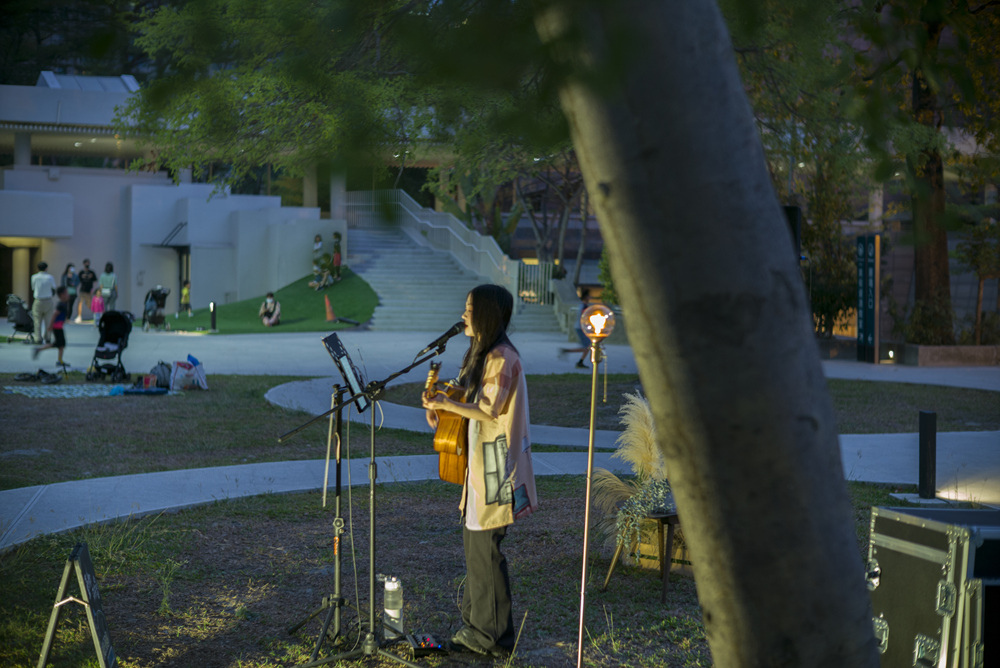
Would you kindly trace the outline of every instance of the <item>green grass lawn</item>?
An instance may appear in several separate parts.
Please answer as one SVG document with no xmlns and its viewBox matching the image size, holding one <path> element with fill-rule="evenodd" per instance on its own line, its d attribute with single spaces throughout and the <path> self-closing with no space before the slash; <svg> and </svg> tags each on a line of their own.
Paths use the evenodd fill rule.
<svg viewBox="0 0 1000 668">
<path fill-rule="evenodd" d="M 286 630 L 330 593 L 333 560 L 331 507 L 322 508 L 318 492 L 230 500 L 141 518 L 130 518 L 37 538 L 0 556 L 0 666 L 35 665 L 65 560 L 77 541 L 89 544 L 112 639 L 122 668 L 165 666 L 218 666 L 275 668 L 305 663 L 321 628 L 318 618 L 292 636 Z M 309 415 L 269 405 L 263 398 L 269 388 L 300 377 L 210 376 L 210 390 L 156 398 L 132 397 L 77 399 L 68 410 L 64 399 L 32 399 L 19 395 L 3 396 L 9 419 L 0 449 L 5 455 L 0 473 L 0 489 L 119 474 L 252 462 L 323 458 L 327 424 L 321 421 L 279 445 L 276 436 L 301 424 Z M 543 510 L 515 527 L 505 545 L 514 574 L 515 624 L 526 621 L 511 668 L 569 667 L 575 651 L 585 476 L 538 477 Z M 633 566 L 619 567 L 607 591 L 598 590 L 613 552 L 596 535 L 591 552 L 585 653 L 588 666 L 711 666 L 694 580 L 673 574 L 668 606 L 660 606 L 658 573 Z M 407 628 L 447 636 L 461 624 L 455 601 L 463 572 L 457 486 L 428 481 L 378 485 L 378 571 L 404 579 Z M 904 429 L 916 408 L 935 409 L 946 428 L 997 429 L 1000 392 L 838 380 L 830 387 L 839 423 L 854 431 Z M 344 592 L 351 601 L 343 650 L 353 645 L 366 608 L 367 492 L 357 488 L 345 499 Z M 533 420 L 569 426 L 585 424 L 587 384 L 578 376 L 528 377 Z M 94 648 L 81 605 L 67 604 L 57 634 L 52 666 L 96 666 Z M 859 560 L 864 558 L 872 505 L 902 505 L 888 494 L 914 488 L 850 482 Z M 430 454 L 429 435 L 382 428 L 376 437 L 382 455 Z M 621 392 L 635 392 L 636 376 L 611 376 L 603 417 L 614 429 Z M 356 423 L 344 437 L 353 456 L 366 456 L 369 433 Z M 433 668 L 462 668 L 476 662 L 468 655 L 454 654 L 420 661 Z M 396 402 L 420 392 L 416 386 L 400 388 Z M 0 374 L 0 385 L 12 383 L 12 374 Z M 379 657 L 378 668 L 397 665 Z M 78 595 L 74 578 L 69 594 Z"/>
<path fill-rule="evenodd" d="M 920 410 L 937 412 L 937 431 L 987 431 L 1000 430 L 1000 392 L 965 388 L 887 382 L 829 379 L 828 384 L 839 434 L 917 433 Z M 568 427 L 586 427 L 589 423 L 590 386 L 574 374 L 554 374 L 550 375 L 527 375 L 527 383 L 532 423 Z M 608 374 L 607 379 L 607 402 L 603 401 L 604 396 L 603 377 L 596 406 L 596 425 L 598 429 L 622 430 L 618 411 L 624 402 L 623 394 L 641 392 L 639 377 L 634 374 Z M 390 387 L 385 397 L 387 401 L 415 407 L 419 406 L 423 383 L 408 383 Z"/>
<path fill-rule="evenodd" d="M 363 325 L 370 320 L 379 300 L 376 293 L 363 279 L 348 268 L 343 268 L 343 279 L 332 286 L 317 291 L 307 285 L 314 277 L 310 274 L 274 292 L 281 306 L 281 324 L 275 328 L 265 328 L 258 317 L 259 308 L 265 296 L 261 295 L 234 303 L 217 305 L 216 328 L 220 334 L 236 334 L 270 332 L 304 332 L 321 331 L 325 332 L 352 327 L 352 323 L 339 321 L 332 324 L 326 320 L 325 296 L 329 298 L 335 316 L 355 321 Z M 190 318 L 183 314 L 176 319 L 172 313 L 167 313 L 167 324 L 175 331 L 206 331 L 211 329 L 211 315 L 208 308 L 196 309 Z"/>
</svg>

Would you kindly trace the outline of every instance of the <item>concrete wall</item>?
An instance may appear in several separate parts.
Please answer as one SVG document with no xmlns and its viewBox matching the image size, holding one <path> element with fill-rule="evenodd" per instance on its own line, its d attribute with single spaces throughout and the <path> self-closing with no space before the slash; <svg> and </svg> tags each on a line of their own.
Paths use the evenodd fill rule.
<svg viewBox="0 0 1000 668">
<path fill-rule="evenodd" d="M 282 208 L 256 211 L 242 211 L 234 213 L 231 220 L 231 235 L 235 242 L 240 300 L 274 291 L 309 274 L 312 266 L 312 252 L 315 234 L 321 235 L 328 251 L 332 253 L 332 233 L 339 230 L 343 240 L 347 238 L 346 220 L 319 220 L 318 209 L 298 208 Z M 346 257 L 347 247 L 346 242 L 342 240 L 342 255 Z"/>
<path fill-rule="evenodd" d="M 238 301 L 236 261 L 235 253 L 230 248 L 200 248 L 191 254 L 192 306 L 197 308 L 207 306 L 209 302 L 215 301 L 218 305 Z"/>
<path fill-rule="evenodd" d="M 165 310 L 175 311 L 180 301 L 180 266 L 178 247 L 189 248 L 193 308 L 206 308 L 211 301 L 221 304 L 255 297 L 284 286 L 310 273 L 313 238 L 319 233 L 331 249 L 334 230 L 343 235 L 342 252 L 347 255 L 346 220 L 321 220 L 319 208 L 281 207 L 279 197 L 236 195 L 216 192 L 211 185 L 183 183 L 175 186 L 164 174 L 130 173 L 118 170 L 21 166 L 2 171 L 0 202 L 13 205 L 0 208 L 0 241 L 16 249 L 27 244 L 39 247 L 34 256 L 49 263 L 51 272 L 58 276 L 70 261 L 80 268 L 84 257 L 90 258 L 93 269 L 100 275 L 106 262 L 112 262 L 119 281 L 118 307 L 141 317 L 145 295 L 158 285 L 171 289 Z M 26 285 L 30 271 L 25 272 L 21 262 L 13 285 Z M 49 222 L 26 227 L 27 221 L 44 219 Z"/>
<path fill-rule="evenodd" d="M 223 304 L 258 296 L 297 280 L 309 272 L 313 236 L 318 233 L 328 236 L 332 231 L 331 221 L 321 221 L 319 209 L 280 206 L 280 198 L 219 193 L 205 184 L 183 184 L 167 188 L 136 186 L 130 188 L 133 232 L 133 255 L 145 261 L 144 289 L 137 292 L 140 300 L 150 288 L 158 284 L 171 289 L 166 311 L 177 310 L 180 289 L 178 257 L 176 250 L 157 247 L 182 223 L 186 225 L 169 241 L 172 246 L 189 246 L 191 259 L 192 307 L 204 308 L 212 301 Z M 339 230 L 346 233 L 346 223 L 341 220 Z M 141 300 L 134 309 L 141 309 Z"/>
<path fill-rule="evenodd" d="M 40 238 L 40 247 L 37 258 L 48 263 L 52 274 L 58 277 L 70 262 L 81 268 L 83 258 L 90 258 L 92 270 L 100 275 L 106 262 L 112 262 L 120 283 L 118 308 L 132 308 L 137 299 L 140 303 L 143 295 L 135 296 L 131 279 L 135 274 L 130 252 L 131 234 L 125 188 L 136 183 L 158 184 L 162 187 L 172 186 L 171 181 L 163 174 L 133 173 L 115 170 L 61 167 L 57 169 L 43 166 L 21 166 L 3 171 L 4 192 L 19 191 L 39 194 L 35 202 L 46 202 L 46 195 L 60 194 L 72 199 L 72 236 L 47 237 L 45 226 L 36 227 L 30 236 Z M 12 222 L 5 211 L 0 208 L 0 236 L 7 236 L 2 232 Z M 46 209 L 42 208 L 28 216 L 41 217 Z"/>
<path fill-rule="evenodd" d="M 0 237 L 20 236 L 25 237 L 43 236 L 52 238 L 63 237 L 71 237 L 73 233 L 73 197 L 66 193 L 29 192 L 16 190 L 0 190 Z"/>
</svg>

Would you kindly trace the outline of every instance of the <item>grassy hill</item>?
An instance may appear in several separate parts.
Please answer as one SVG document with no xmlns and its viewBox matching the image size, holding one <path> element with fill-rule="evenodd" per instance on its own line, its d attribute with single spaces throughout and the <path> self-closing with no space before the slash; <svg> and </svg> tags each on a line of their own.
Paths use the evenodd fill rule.
<svg viewBox="0 0 1000 668">
<path fill-rule="evenodd" d="M 355 321 L 363 325 L 369 321 L 378 303 L 378 298 L 371 286 L 348 268 L 343 268 L 343 280 L 318 292 L 306 284 L 313 278 L 311 274 L 275 292 L 275 296 L 281 306 L 281 324 L 275 328 L 265 328 L 258 317 L 258 311 L 265 295 L 260 295 L 239 302 L 217 305 L 216 326 L 218 333 L 229 334 L 275 332 L 297 332 L 328 331 L 353 327 L 352 323 L 339 321 L 334 323 L 327 322 L 324 296 L 328 298 L 335 316 Z M 192 318 L 182 313 L 176 319 L 173 313 L 167 313 L 167 323 L 174 331 L 205 331 L 211 329 L 211 315 L 208 308 L 194 310 Z"/>
</svg>

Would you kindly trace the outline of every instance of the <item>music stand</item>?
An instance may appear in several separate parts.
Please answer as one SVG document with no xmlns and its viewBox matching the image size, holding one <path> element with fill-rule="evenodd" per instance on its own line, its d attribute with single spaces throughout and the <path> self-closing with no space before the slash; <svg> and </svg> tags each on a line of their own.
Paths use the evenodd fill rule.
<svg viewBox="0 0 1000 668">
<path fill-rule="evenodd" d="M 358 649 L 317 660 L 318 652 L 331 621 L 336 622 L 335 637 L 339 632 L 339 608 L 343 603 L 338 590 L 333 596 L 325 598 L 321 606 L 300 623 L 288 630 L 292 633 L 327 606 L 331 608 L 309 662 L 303 668 L 312 667 L 363 656 L 380 655 L 413 668 L 422 667 L 383 649 L 385 642 L 380 640 L 375 628 L 381 628 L 381 621 L 376 626 L 375 603 L 375 538 L 376 534 L 375 515 L 375 485 L 377 478 L 377 466 L 375 460 L 375 411 L 371 410 L 369 478 L 369 631 Z M 319 419 L 336 412 L 339 425 L 341 408 L 353 401 L 361 413 L 381 395 L 388 382 L 444 350 L 443 342 L 436 352 L 416 362 L 407 369 L 397 373 L 382 381 L 373 381 L 362 388 L 363 377 L 351 360 L 337 334 L 330 334 L 323 342 L 348 386 L 354 393 L 346 399 L 336 401 L 330 410 L 279 438 L 279 442 Z M 340 571 L 339 548 L 335 551 L 335 588 L 339 589 Z M 339 461 L 340 450 L 338 437 L 337 494 L 337 509 L 339 514 Z M 339 519 L 341 531 L 344 522 L 338 516 L 335 520 L 335 535 Z M 339 533 L 336 537 L 339 545 Z"/>
<path fill-rule="evenodd" d="M 328 486 L 332 436 L 335 430 L 337 438 L 335 461 L 335 482 L 333 531 L 334 565 L 334 590 L 332 594 L 323 597 L 319 606 L 298 622 L 288 627 L 287 632 L 291 635 L 316 616 L 328 609 L 310 659 L 315 662 L 332 623 L 332 640 L 336 641 L 341 634 L 341 608 L 349 604 L 342 596 L 341 581 L 342 574 L 341 555 L 341 537 L 344 532 L 344 521 L 341 515 L 342 425 L 342 408 L 350 403 L 343 398 L 349 389 L 356 397 L 362 390 L 363 377 L 351 360 L 344 346 L 335 333 L 323 339 L 323 343 L 337 367 L 346 385 L 334 385 L 334 391 L 331 397 L 331 410 L 326 415 L 330 415 L 323 486 L 323 507 L 326 507 L 326 498 Z M 354 400 L 359 412 L 363 412 L 370 403 L 363 395 Z M 305 425 L 279 438 L 280 442 L 315 421 L 315 418 Z"/>
<path fill-rule="evenodd" d="M 334 333 L 322 339 L 323 343 L 340 372 L 351 394 L 359 413 L 364 413 L 369 404 L 369 400 L 364 393 L 364 380 L 362 374 L 353 363 L 338 335 Z"/>
</svg>

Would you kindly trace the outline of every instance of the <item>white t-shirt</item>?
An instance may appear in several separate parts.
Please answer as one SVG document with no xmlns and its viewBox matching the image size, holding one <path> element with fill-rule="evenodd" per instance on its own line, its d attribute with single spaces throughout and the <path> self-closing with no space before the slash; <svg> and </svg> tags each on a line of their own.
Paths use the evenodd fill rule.
<svg viewBox="0 0 1000 668">
<path fill-rule="evenodd" d="M 31 276 L 31 286 L 34 299 L 50 299 L 55 295 L 56 287 L 54 278 L 45 271 L 41 271 Z"/>
</svg>

